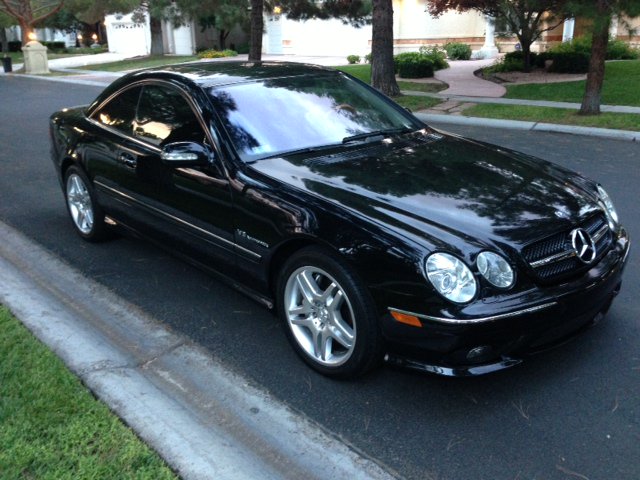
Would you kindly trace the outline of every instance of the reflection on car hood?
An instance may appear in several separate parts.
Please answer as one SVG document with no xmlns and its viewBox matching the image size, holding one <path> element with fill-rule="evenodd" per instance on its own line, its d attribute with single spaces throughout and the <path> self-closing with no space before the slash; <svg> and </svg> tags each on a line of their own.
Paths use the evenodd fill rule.
<svg viewBox="0 0 640 480">
<path fill-rule="evenodd" d="M 592 214 L 597 208 L 593 194 L 586 191 L 591 184 L 579 175 L 561 169 L 541 160 L 453 136 L 425 133 L 351 148 L 340 148 L 320 156 L 309 154 L 275 158 L 258 162 L 251 166 L 264 174 L 340 205 L 375 222 L 386 225 L 408 236 L 426 238 L 434 248 L 455 242 L 455 237 L 479 245 L 508 245 L 519 250 L 522 245 L 565 229 Z"/>
</svg>

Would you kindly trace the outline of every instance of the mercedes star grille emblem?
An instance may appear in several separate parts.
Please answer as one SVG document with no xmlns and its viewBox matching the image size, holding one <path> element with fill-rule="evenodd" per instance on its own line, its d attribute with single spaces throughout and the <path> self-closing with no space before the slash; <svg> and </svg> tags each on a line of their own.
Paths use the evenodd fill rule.
<svg viewBox="0 0 640 480">
<path fill-rule="evenodd" d="M 593 240 L 587 231 L 581 228 L 576 228 L 570 233 L 572 246 L 579 260 L 586 264 L 592 263 L 596 256 L 596 247 Z"/>
</svg>

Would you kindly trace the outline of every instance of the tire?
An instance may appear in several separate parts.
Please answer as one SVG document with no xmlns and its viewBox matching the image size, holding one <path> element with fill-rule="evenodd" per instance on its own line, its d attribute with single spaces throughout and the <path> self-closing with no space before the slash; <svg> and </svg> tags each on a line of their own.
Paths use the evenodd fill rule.
<svg viewBox="0 0 640 480">
<path fill-rule="evenodd" d="M 346 379 L 361 376 L 382 361 L 383 343 L 378 316 L 372 297 L 356 274 L 331 252 L 320 247 L 308 247 L 297 252 L 285 263 L 280 274 L 277 287 L 278 313 L 284 323 L 287 336 L 294 349 L 303 360 L 315 370 L 327 376 Z"/>
<path fill-rule="evenodd" d="M 70 166 L 65 174 L 65 197 L 67 208 L 73 224 L 77 233 L 84 239 L 91 242 L 96 242 L 104 240 L 108 237 L 107 225 L 105 223 L 105 216 L 102 209 L 95 199 L 95 195 L 92 188 L 91 183 L 84 172 L 79 168 L 75 166 Z"/>
</svg>

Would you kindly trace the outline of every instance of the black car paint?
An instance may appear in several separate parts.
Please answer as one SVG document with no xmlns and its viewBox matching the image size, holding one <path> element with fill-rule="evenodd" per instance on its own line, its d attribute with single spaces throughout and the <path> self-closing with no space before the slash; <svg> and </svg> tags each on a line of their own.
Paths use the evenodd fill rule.
<svg viewBox="0 0 640 480">
<path fill-rule="evenodd" d="M 270 307 L 279 267 L 294 250 L 315 243 L 334 251 L 355 268 L 374 296 L 389 350 L 397 355 L 423 359 L 435 365 L 463 365 L 469 363 L 466 353 L 475 346 L 490 345 L 494 359 L 525 352 L 559 340 L 581 328 L 606 309 L 619 286 L 629 241 L 623 229 L 610 253 L 586 273 L 553 286 L 540 285 L 519 253 L 524 245 L 566 229 L 599 211 L 594 182 L 538 159 L 423 127 L 420 131 L 368 143 L 348 144 L 319 152 L 275 157 L 247 164 L 238 159 L 204 90 L 213 86 L 279 76 L 309 74 L 309 67 L 285 64 L 246 66 L 237 63 L 204 68 L 199 64 L 137 72 L 114 82 L 90 105 L 52 115 L 53 158 L 61 182 L 68 165 L 79 164 L 87 172 L 106 211 L 119 223 L 203 267 L 216 272 Z M 92 113 L 127 85 L 133 83 L 166 82 L 186 93 L 205 127 L 216 158 L 209 167 L 175 168 L 160 161 L 159 149 L 109 130 L 89 119 Z M 491 286 L 478 275 L 480 287 L 478 296 L 466 305 L 452 304 L 439 295 L 425 278 L 423 261 L 433 251 L 447 251 L 473 266 L 478 253 L 483 250 L 503 252 L 518 274 L 517 282 L 507 293 Z M 389 308 L 426 315 L 422 329 L 400 323 L 390 317 Z M 145 191 L 127 191 L 127 185 L 139 185 L 142 179 Z M 508 315 L 513 311 L 524 312 L 514 318 Z M 133 169 L 126 159 L 135 159 Z M 571 319 L 557 323 L 570 313 Z"/>
</svg>

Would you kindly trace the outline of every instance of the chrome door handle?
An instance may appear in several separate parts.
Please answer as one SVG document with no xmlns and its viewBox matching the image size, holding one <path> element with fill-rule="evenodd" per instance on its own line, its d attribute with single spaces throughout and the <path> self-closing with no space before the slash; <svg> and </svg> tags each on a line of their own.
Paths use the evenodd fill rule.
<svg viewBox="0 0 640 480">
<path fill-rule="evenodd" d="M 135 168 L 137 165 L 137 161 L 135 157 L 129 154 L 125 153 L 121 153 L 118 158 L 121 163 L 130 168 Z"/>
</svg>

